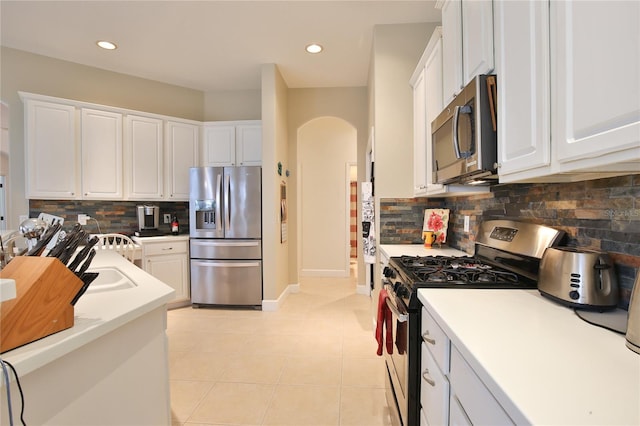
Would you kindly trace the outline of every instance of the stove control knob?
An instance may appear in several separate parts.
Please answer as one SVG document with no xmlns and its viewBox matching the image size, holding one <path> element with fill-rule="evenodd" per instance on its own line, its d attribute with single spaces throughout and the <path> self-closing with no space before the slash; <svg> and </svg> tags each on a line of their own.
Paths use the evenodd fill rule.
<svg viewBox="0 0 640 426">
<path fill-rule="evenodd" d="M 580 293 L 577 291 L 574 290 L 569 292 L 569 297 L 574 300 L 576 300 L 580 298 Z"/>
<path fill-rule="evenodd" d="M 394 291 L 398 297 L 407 297 L 409 296 L 409 292 L 407 288 L 399 282 L 396 282 L 394 286 Z"/>
<path fill-rule="evenodd" d="M 395 278 L 395 271 L 391 268 L 387 266 L 385 266 L 383 270 L 383 275 L 388 278 Z"/>
</svg>

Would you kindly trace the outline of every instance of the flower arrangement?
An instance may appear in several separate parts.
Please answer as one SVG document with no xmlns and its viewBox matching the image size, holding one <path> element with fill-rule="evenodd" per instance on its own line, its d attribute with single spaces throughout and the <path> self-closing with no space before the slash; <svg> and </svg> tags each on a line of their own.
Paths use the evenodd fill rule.
<svg viewBox="0 0 640 426">
<path fill-rule="evenodd" d="M 449 217 L 449 209 L 425 209 L 423 231 L 433 231 L 435 236 L 434 243 L 441 244 L 445 243 L 446 241 Z"/>
</svg>

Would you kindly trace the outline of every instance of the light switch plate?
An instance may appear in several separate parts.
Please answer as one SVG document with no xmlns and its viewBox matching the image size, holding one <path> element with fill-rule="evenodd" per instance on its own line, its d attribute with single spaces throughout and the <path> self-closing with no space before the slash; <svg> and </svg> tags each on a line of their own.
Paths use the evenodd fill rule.
<svg viewBox="0 0 640 426">
<path fill-rule="evenodd" d="M 465 215 L 464 218 L 464 232 L 468 233 L 470 230 L 470 219 L 468 215 Z"/>
</svg>

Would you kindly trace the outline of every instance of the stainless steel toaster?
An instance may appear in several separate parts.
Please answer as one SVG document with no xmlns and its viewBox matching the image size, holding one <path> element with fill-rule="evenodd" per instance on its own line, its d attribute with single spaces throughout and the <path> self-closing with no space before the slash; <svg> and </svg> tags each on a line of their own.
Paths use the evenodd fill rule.
<svg viewBox="0 0 640 426">
<path fill-rule="evenodd" d="M 539 273 L 538 288 L 541 294 L 558 302 L 575 308 L 592 309 L 611 309 L 617 306 L 619 295 L 618 283 L 612 261 L 608 255 L 602 252 L 568 247 L 551 247 L 546 249 L 541 260 Z"/>
</svg>

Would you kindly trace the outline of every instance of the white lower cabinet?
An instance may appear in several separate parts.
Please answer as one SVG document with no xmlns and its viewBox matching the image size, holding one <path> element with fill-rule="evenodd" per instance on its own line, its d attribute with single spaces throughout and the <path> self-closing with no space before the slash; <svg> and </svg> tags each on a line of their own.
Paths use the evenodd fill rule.
<svg viewBox="0 0 640 426">
<path fill-rule="evenodd" d="M 444 331 L 427 309 L 423 307 L 421 318 L 421 357 L 420 398 L 421 410 L 420 419 L 421 425 L 510 425 L 514 423 L 466 361 Z"/>
<path fill-rule="evenodd" d="M 449 375 L 451 386 L 451 396 L 457 398 L 460 404 L 460 409 L 466 416 L 471 424 L 484 425 L 513 425 L 514 423 L 509 417 L 493 396 L 464 359 L 458 350 L 452 344 L 451 355 L 451 370 Z"/>
<path fill-rule="evenodd" d="M 421 409 L 429 425 L 444 425 L 448 424 L 449 418 L 449 382 L 447 378 L 440 369 L 435 360 L 427 348 L 427 344 L 423 342 L 421 352 L 421 388 L 420 393 Z"/>
<path fill-rule="evenodd" d="M 448 377 L 450 361 L 450 340 L 426 309 L 422 307 L 421 324 L 421 333 L 422 341 L 421 348 L 420 389 L 421 421 L 433 426 L 449 424 L 449 401 L 450 389 Z"/>
<path fill-rule="evenodd" d="M 451 395 L 450 401 L 449 426 L 472 426 L 471 422 L 463 410 L 459 400 L 457 399 L 455 395 Z"/>
<path fill-rule="evenodd" d="M 142 246 L 142 266 L 145 271 L 157 278 L 174 289 L 176 293 L 174 299 L 167 305 L 171 308 L 188 305 L 190 301 L 188 237 L 139 237 L 133 239 Z"/>
</svg>

